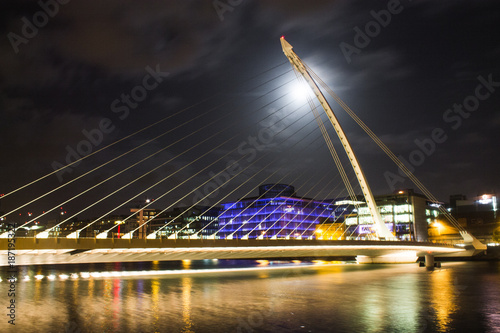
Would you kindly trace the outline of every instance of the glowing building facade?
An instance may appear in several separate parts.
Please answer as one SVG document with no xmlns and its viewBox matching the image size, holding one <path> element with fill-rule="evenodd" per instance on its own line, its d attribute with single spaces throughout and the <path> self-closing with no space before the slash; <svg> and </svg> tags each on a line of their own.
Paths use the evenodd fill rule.
<svg viewBox="0 0 500 333">
<path fill-rule="evenodd" d="M 221 238 L 251 239 L 260 238 L 313 238 L 317 225 L 324 223 L 333 223 L 335 219 L 335 206 L 329 201 L 320 201 L 296 196 L 293 186 L 282 184 L 267 184 L 259 187 L 259 196 L 222 204 L 222 214 L 219 220 Z"/>
<path fill-rule="evenodd" d="M 375 196 L 377 206 L 384 222 L 392 233 L 399 239 L 410 240 L 424 241 L 428 239 L 428 228 L 434 223 L 436 223 L 439 213 L 439 207 L 444 203 L 435 203 L 431 202 L 424 196 L 415 192 L 411 189 L 404 189 L 396 192 L 390 195 Z M 345 218 L 346 229 L 346 239 L 369 239 L 375 232 L 371 216 L 368 209 L 364 203 L 358 201 L 359 208 L 351 210 L 351 214 Z"/>
</svg>

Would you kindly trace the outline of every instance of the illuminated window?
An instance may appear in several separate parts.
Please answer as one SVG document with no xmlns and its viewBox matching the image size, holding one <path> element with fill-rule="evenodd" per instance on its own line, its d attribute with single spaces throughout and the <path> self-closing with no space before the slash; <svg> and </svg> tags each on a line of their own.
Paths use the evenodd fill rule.
<svg viewBox="0 0 500 333">
<path fill-rule="evenodd" d="M 346 225 L 356 225 L 357 223 L 357 218 L 355 217 L 347 217 L 345 220 Z"/>
<path fill-rule="evenodd" d="M 369 209 L 368 207 L 360 207 L 359 210 L 359 214 L 362 215 L 368 215 L 370 214 Z"/>
<path fill-rule="evenodd" d="M 396 214 L 401 213 L 407 213 L 411 211 L 411 210 L 408 204 L 402 204 L 404 205 L 400 205 L 394 206 L 394 211 Z"/>
<path fill-rule="evenodd" d="M 399 214 L 401 215 L 396 215 L 395 218 L 396 222 L 410 222 L 410 215 L 408 214 Z"/>
<path fill-rule="evenodd" d="M 393 211 L 393 206 L 391 205 L 384 205 L 386 206 L 381 206 L 380 208 L 380 212 L 383 213 L 392 213 Z"/>
</svg>

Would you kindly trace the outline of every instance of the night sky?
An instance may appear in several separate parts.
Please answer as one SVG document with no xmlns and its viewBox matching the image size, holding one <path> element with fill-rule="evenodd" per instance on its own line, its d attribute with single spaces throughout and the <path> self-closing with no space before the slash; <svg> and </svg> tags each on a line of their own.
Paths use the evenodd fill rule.
<svg viewBox="0 0 500 333">
<path fill-rule="evenodd" d="M 214 189 L 211 185 L 228 180 L 229 169 L 210 182 L 210 178 L 235 161 L 230 169 L 242 172 L 202 203 L 210 205 L 256 194 L 258 184 L 277 182 L 293 184 L 299 195 L 321 199 L 347 196 L 313 116 L 303 97 L 299 96 L 294 73 L 282 51 L 279 38 L 283 35 L 298 54 L 358 115 L 395 154 L 407 160 L 416 175 L 441 201 L 448 201 L 449 195 L 461 193 L 469 197 L 499 191 L 500 71 L 500 3 L 496 1 L 243 1 L 119 1 L 45 0 L 0 2 L 1 27 L 0 70 L 0 162 L 0 193 L 8 193 L 67 164 L 71 150 L 82 156 L 113 144 L 75 164 L 1 200 L 0 211 L 7 212 L 139 146 L 144 145 L 15 213 L 23 222 L 28 211 L 40 214 L 112 176 L 116 177 L 63 205 L 66 212 L 73 214 L 166 162 L 171 161 L 77 216 L 83 218 L 98 216 L 160 181 L 165 180 L 124 206 L 120 212 L 146 198 L 159 198 L 153 207 L 162 209 L 178 201 L 177 205 L 190 205 Z M 332 105 L 347 133 L 375 194 L 388 194 L 399 188 L 416 188 L 411 182 L 399 176 L 397 168 L 332 100 Z M 124 140 L 116 142 L 164 118 L 162 122 Z M 344 154 L 333 131 L 329 132 L 340 154 Z M 158 151 L 149 159 L 121 173 L 126 168 Z M 54 218 L 55 211 L 39 220 Z"/>
</svg>

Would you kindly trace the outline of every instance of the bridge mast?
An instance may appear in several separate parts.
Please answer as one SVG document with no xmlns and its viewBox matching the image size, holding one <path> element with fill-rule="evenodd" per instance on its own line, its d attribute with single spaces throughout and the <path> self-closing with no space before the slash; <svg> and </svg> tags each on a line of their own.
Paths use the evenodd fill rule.
<svg viewBox="0 0 500 333">
<path fill-rule="evenodd" d="M 293 66 L 304 78 L 307 82 L 324 109 L 337 134 L 345 150 L 357 177 L 371 215 L 376 227 L 378 237 L 381 239 L 395 239 L 395 237 L 383 222 L 380 214 L 378 210 L 372 193 L 364 174 L 351 146 L 338 120 L 324 96 L 307 70 L 306 67 L 302 61 L 295 53 L 292 46 L 281 36 L 281 43 L 283 51 Z"/>
</svg>

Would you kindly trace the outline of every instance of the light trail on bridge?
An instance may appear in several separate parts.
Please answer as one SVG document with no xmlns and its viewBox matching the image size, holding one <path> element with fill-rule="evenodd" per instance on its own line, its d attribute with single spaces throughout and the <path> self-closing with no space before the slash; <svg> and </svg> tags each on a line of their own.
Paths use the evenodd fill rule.
<svg viewBox="0 0 500 333">
<path fill-rule="evenodd" d="M 82 238 L 78 239 L 50 238 L 44 239 L 18 238 L 16 244 L 16 265 L 37 265 L 77 263 L 158 261 L 185 260 L 228 259 L 326 258 L 345 257 L 356 257 L 363 262 L 395 263 L 408 262 L 415 262 L 418 257 L 430 254 L 440 257 L 456 256 L 463 257 L 471 256 L 479 252 L 472 248 L 466 249 L 443 244 L 420 242 L 392 241 L 343 241 L 309 240 L 209 240 L 205 239 L 189 240 L 147 239 L 104 239 Z M 7 251 L 0 249 L 0 266 L 8 266 Z M 7 239 L 0 239 L 0 248 L 6 248 Z"/>
</svg>

